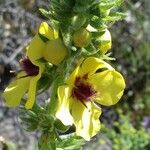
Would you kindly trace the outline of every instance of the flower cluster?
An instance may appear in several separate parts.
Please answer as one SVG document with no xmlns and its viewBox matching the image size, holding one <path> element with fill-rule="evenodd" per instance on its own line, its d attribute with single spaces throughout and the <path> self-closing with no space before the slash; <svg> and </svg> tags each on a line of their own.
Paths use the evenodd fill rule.
<svg viewBox="0 0 150 150">
<path fill-rule="evenodd" d="M 52 11 L 46 13 L 52 17 L 53 21 L 50 27 L 46 22 L 42 22 L 36 34 L 29 45 L 27 46 L 25 56 L 20 61 L 21 70 L 19 71 L 15 80 L 11 82 L 4 92 L 3 95 L 7 106 L 12 107 L 17 107 L 23 98 L 25 102 L 25 108 L 31 112 L 36 103 L 35 100 L 37 91 L 39 90 L 38 85 L 42 84 L 46 84 L 47 80 L 43 80 L 43 77 L 47 76 L 52 81 L 51 86 L 51 92 L 50 101 L 45 103 L 45 107 L 39 110 L 45 113 L 47 119 L 47 114 L 53 121 L 49 122 L 53 128 L 51 130 L 51 135 L 56 135 L 57 128 L 64 125 L 67 126 L 74 125 L 76 129 L 76 134 L 82 137 L 86 140 L 89 140 L 99 132 L 101 126 L 100 123 L 99 118 L 102 112 L 101 105 L 108 106 L 116 104 L 122 96 L 125 88 L 125 82 L 123 76 L 107 63 L 105 62 L 103 58 L 111 59 L 106 54 L 111 48 L 111 35 L 104 23 L 104 17 L 108 17 L 110 10 L 105 13 L 96 13 L 100 7 L 107 10 L 104 5 L 99 5 L 100 2 L 96 1 L 92 2 L 88 0 L 87 5 L 78 0 L 75 5 L 73 1 L 68 4 L 68 1 L 60 4 L 52 1 Z M 70 5 L 69 9 L 70 13 L 66 12 L 62 13 L 64 10 L 67 11 L 67 9 L 61 10 L 64 4 L 64 8 Z M 101 23 L 104 26 L 97 25 L 98 19 L 101 19 Z M 86 16 L 83 12 L 92 13 Z M 74 6 L 74 10 L 70 8 Z M 35 113 L 38 113 L 37 109 Z M 49 127 L 49 124 L 45 127 Z M 91 2 L 91 6 L 89 6 Z M 38 117 L 42 114 L 38 115 Z"/>
<path fill-rule="evenodd" d="M 45 68 L 44 64 L 40 62 L 41 57 L 46 59 L 49 63 L 56 64 L 56 65 L 62 61 L 67 54 L 67 50 L 62 41 L 58 37 L 58 33 L 53 29 L 45 22 L 42 22 L 37 33 L 34 37 L 29 45 L 26 49 L 26 53 L 25 58 L 21 59 L 20 61 L 21 71 L 17 74 L 17 79 L 10 84 L 5 90 L 3 95 L 5 99 L 6 103 L 7 106 L 12 107 L 18 106 L 20 103 L 21 99 L 25 94 L 27 91 L 27 100 L 25 106 L 25 108 L 30 109 L 32 108 L 35 100 L 36 90 L 38 80 L 41 78 L 42 73 L 43 73 Z M 42 37 L 46 39 L 47 40 L 46 44 L 42 39 Z"/>
<path fill-rule="evenodd" d="M 61 120 L 64 125 L 70 125 L 74 124 L 76 128 L 76 133 L 81 136 L 88 140 L 96 134 L 100 129 L 100 125 L 99 118 L 102 111 L 99 105 L 103 105 L 107 106 L 112 105 L 118 102 L 122 95 L 125 87 L 125 83 L 123 78 L 121 74 L 119 73 L 112 67 L 101 59 L 94 57 L 90 57 L 86 58 L 82 58 L 77 65 L 73 72 L 68 76 L 63 85 L 59 86 L 57 91 L 59 104 L 56 110 L 56 117 Z M 58 33 L 47 24 L 48 23 L 42 22 L 37 33 L 27 48 L 25 58 L 21 59 L 20 63 L 22 70 L 17 74 L 17 79 L 10 84 L 5 90 L 3 94 L 6 102 L 6 106 L 13 107 L 18 106 L 22 97 L 27 93 L 27 100 L 25 106 L 26 109 L 31 109 L 33 106 L 35 100 L 37 83 L 41 76 L 44 71 L 45 67 L 43 63 L 39 61 L 42 58 L 54 65 L 58 65 L 65 57 L 67 54 L 67 49 L 60 38 L 58 38 Z M 87 40 L 82 37 L 87 36 L 81 31 L 82 35 L 78 37 L 78 30 L 74 37 L 75 41 L 75 45 L 85 45 L 85 43 L 82 39 Z M 99 46 L 104 50 L 102 51 L 107 51 L 110 44 L 106 46 Z M 102 38 L 106 36 L 106 38 L 110 35 L 108 31 L 102 36 Z M 48 41 L 43 42 L 42 37 Z"/>
</svg>

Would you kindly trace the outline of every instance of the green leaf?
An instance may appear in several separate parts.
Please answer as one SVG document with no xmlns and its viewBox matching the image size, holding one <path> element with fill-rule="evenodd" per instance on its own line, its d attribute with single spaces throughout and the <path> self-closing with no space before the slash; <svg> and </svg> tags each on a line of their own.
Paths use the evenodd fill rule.
<svg viewBox="0 0 150 150">
<path fill-rule="evenodd" d="M 91 43 L 92 44 L 88 44 L 90 45 L 84 48 L 81 48 L 82 54 L 82 55 L 87 56 L 91 56 L 97 53 L 97 50 L 93 44 Z"/>
<path fill-rule="evenodd" d="M 100 17 L 96 16 L 92 16 L 91 20 L 90 21 L 90 25 L 99 30 L 99 29 L 103 30 L 108 27 L 106 25 L 104 21 L 104 19 L 103 21 Z"/>
<path fill-rule="evenodd" d="M 38 144 L 38 146 L 39 150 L 56 150 L 55 135 L 52 134 L 54 133 L 43 133 L 40 138 Z"/>
<path fill-rule="evenodd" d="M 43 131 L 52 132 L 54 129 L 54 120 L 53 116 L 49 115 L 45 113 L 46 114 L 40 114 L 39 117 L 39 129 L 40 127 Z"/>
<path fill-rule="evenodd" d="M 57 148 L 62 148 L 64 150 L 81 150 L 84 143 L 85 142 L 84 139 L 80 138 L 82 137 L 76 136 L 75 134 L 72 134 L 68 135 L 63 138 L 62 139 L 61 143 L 60 141 L 57 141 Z"/>
<path fill-rule="evenodd" d="M 101 12 L 107 11 L 107 10 L 112 8 L 115 4 L 114 2 L 101 2 L 99 6 L 100 13 Z"/>
<path fill-rule="evenodd" d="M 24 129 L 31 132 L 36 130 L 38 128 L 39 120 L 39 119 L 36 113 L 31 110 L 27 110 L 23 108 L 19 108 L 19 122 Z"/>
<path fill-rule="evenodd" d="M 51 0 L 50 11 L 52 16 L 54 16 L 56 20 L 63 22 L 64 20 L 68 20 L 67 19 L 72 17 L 73 16 L 73 12 L 72 9 L 74 5 L 74 1 L 72 0 L 65 0 L 61 1 Z"/>
<path fill-rule="evenodd" d="M 40 94 L 42 90 L 42 92 L 49 88 L 52 83 L 52 78 L 48 77 L 50 76 L 44 75 L 39 79 L 37 86 L 37 89 L 41 91 L 39 91 Z"/>
<path fill-rule="evenodd" d="M 50 12 L 42 8 L 39 8 L 39 10 L 43 16 L 47 17 L 45 18 L 50 18 L 49 13 L 50 15 Z"/>
<path fill-rule="evenodd" d="M 123 19 L 127 16 L 123 13 L 119 12 L 114 12 L 112 13 L 108 16 L 104 18 L 103 17 L 103 21 L 108 22 L 114 22 L 119 20 L 122 19 Z"/>
<path fill-rule="evenodd" d="M 69 55 L 70 53 L 69 49 L 70 50 L 72 46 L 72 34 L 73 30 L 70 29 L 67 25 L 66 23 L 66 25 L 62 24 L 61 24 L 60 29 L 61 27 L 60 31 L 61 29 L 61 34 L 63 41 L 65 45 L 68 49 Z"/>
<path fill-rule="evenodd" d="M 72 18 L 71 26 L 75 31 L 82 27 L 82 25 L 83 27 L 86 22 L 86 18 L 87 19 L 86 15 L 83 14 L 79 14 L 77 15 Z"/>
<path fill-rule="evenodd" d="M 69 128 L 69 126 L 67 126 L 63 125 L 63 124 L 60 120 L 56 119 L 54 123 L 54 126 L 56 129 L 57 130 L 60 132 L 64 132 L 63 133 L 67 131 Z"/>
<path fill-rule="evenodd" d="M 39 93 L 37 94 L 39 94 L 49 88 L 53 81 L 53 73 L 55 70 L 55 66 L 54 66 L 50 63 L 49 63 L 44 59 L 42 58 L 38 60 L 40 62 L 45 64 L 45 69 L 43 73 L 42 72 L 42 77 L 38 80 L 37 89 Z"/>
<path fill-rule="evenodd" d="M 74 10 L 75 13 L 85 13 L 85 14 L 89 12 L 87 11 L 91 10 L 89 9 L 95 7 L 95 5 L 97 5 L 101 2 L 98 0 L 81 0 L 83 1 L 79 0 L 76 0 L 76 2 L 73 10 Z"/>
</svg>

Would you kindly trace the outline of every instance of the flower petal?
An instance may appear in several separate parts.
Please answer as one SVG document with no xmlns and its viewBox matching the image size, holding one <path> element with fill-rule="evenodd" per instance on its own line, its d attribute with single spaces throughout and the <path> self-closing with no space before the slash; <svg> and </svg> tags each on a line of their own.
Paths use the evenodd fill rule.
<svg viewBox="0 0 150 150">
<path fill-rule="evenodd" d="M 54 40 L 54 39 L 58 38 L 58 33 L 45 22 L 42 22 L 40 25 L 39 29 L 39 33 L 50 40 Z"/>
<path fill-rule="evenodd" d="M 64 125 L 72 125 L 73 122 L 72 117 L 69 110 L 71 109 L 69 108 L 71 99 L 69 99 L 70 91 L 69 87 L 65 86 L 60 86 L 58 89 L 58 98 L 59 102 L 56 114 L 56 117 L 61 120 Z"/>
<path fill-rule="evenodd" d="M 23 76 L 27 75 L 23 72 L 22 72 L 18 74 L 18 80 L 17 78 L 14 82 L 13 80 L 5 90 L 3 94 L 4 99 L 5 97 L 6 105 L 9 107 L 15 107 L 19 105 L 21 100 L 21 99 L 27 90 L 29 86 L 29 83 L 31 78 L 29 77 L 24 77 Z M 23 77 L 23 78 L 19 78 L 22 77 Z"/>
<path fill-rule="evenodd" d="M 46 48 L 46 44 L 47 43 L 43 42 L 38 33 L 39 33 L 50 40 L 53 40 L 58 37 L 58 33 L 57 35 L 55 31 L 54 33 L 54 31 L 46 22 L 42 22 L 40 25 L 38 32 L 34 37 L 29 45 L 27 49 L 27 55 L 32 62 L 33 62 L 34 64 L 35 60 L 39 59 L 43 57 L 43 53 Z"/>
<path fill-rule="evenodd" d="M 68 77 L 66 81 L 67 84 L 71 86 L 74 86 L 74 82 L 77 76 L 78 78 L 79 75 L 79 70 L 80 72 L 79 68 L 80 70 L 80 66 L 84 59 L 82 58 L 81 58 L 78 63 L 75 69 Z"/>
<path fill-rule="evenodd" d="M 70 75 L 67 79 L 66 82 L 68 85 L 73 86 L 74 86 L 74 82 L 75 80 L 78 75 L 79 71 L 80 68 L 78 66 Z"/>
<path fill-rule="evenodd" d="M 89 78 L 89 82 L 91 82 L 92 86 L 93 84 L 96 91 L 97 91 L 99 95 L 97 95 L 96 100 L 99 103 L 103 105 L 110 106 L 108 105 L 113 105 L 117 103 L 123 94 L 123 92 L 125 88 L 125 82 L 123 76 L 121 74 L 114 70 L 107 70 L 100 73 L 97 73 L 93 75 Z"/>
<path fill-rule="evenodd" d="M 34 62 L 38 59 L 42 58 L 43 56 L 43 51 L 44 51 L 46 47 L 46 43 L 44 43 L 41 39 L 38 34 L 36 34 L 29 45 L 26 52 L 28 53 L 26 54 L 34 65 L 36 63 Z"/>
<path fill-rule="evenodd" d="M 41 75 L 44 70 L 44 65 L 42 64 L 38 64 L 39 68 L 39 74 L 36 76 L 32 76 L 29 84 L 28 99 L 25 105 L 26 110 L 27 109 L 31 109 L 32 108 L 35 101 L 36 93 L 36 89 L 38 80 L 41 78 Z"/>
<path fill-rule="evenodd" d="M 86 103 L 86 104 L 88 108 L 85 107 L 80 101 L 74 100 L 71 108 L 71 111 L 73 118 L 76 129 L 77 136 L 78 135 L 82 137 L 86 140 L 89 141 L 91 137 L 92 137 L 98 133 L 100 129 L 100 123 L 99 118 L 101 114 L 101 109 L 96 106 L 90 102 Z"/>
<path fill-rule="evenodd" d="M 45 60 L 46 60 L 51 63 L 57 65 L 65 58 L 68 53 L 68 50 L 61 39 L 59 37 L 58 39 L 52 40 L 47 42 L 47 44 L 46 48 L 43 53 Z"/>
<path fill-rule="evenodd" d="M 90 58 L 85 59 L 81 65 L 79 66 L 81 67 L 80 74 L 85 75 L 86 74 L 91 75 L 95 73 L 96 71 L 97 70 L 101 68 L 107 68 L 111 69 L 112 67 L 108 64 L 103 61 L 103 60 L 93 57 L 88 57 Z"/>
</svg>

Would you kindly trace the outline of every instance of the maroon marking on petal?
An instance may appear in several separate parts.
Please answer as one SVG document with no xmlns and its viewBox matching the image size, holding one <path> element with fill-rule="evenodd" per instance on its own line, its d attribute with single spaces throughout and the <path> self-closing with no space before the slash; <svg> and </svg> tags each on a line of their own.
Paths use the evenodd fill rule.
<svg viewBox="0 0 150 150">
<path fill-rule="evenodd" d="M 88 78 L 88 74 L 85 74 L 83 77 L 83 79 L 87 80 Z"/>
<path fill-rule="evenodd" d="M 86 107 L 87 107 L 86 104 L 87 101 L 91 101 L 91 97 L 95 95 L 96 93 L 96 92 L 89 83 L 88 84 L 86 80 L 88 79 L 88 74 L 86 74 L 82 77 L 76 77 L 76 78 L 73 89 L 72 90 L 72 97 L 77 99 L 78 100 Z"/>
<path fill-rule="evenodd" d="M 21 66 L 26 73 L 27 73 L 27 76 L 34 76 L 38 75 L 39 71 L 39 67 L 34 65 L 28 58 L 25 58 L 20 61 Z"/>
</svg>

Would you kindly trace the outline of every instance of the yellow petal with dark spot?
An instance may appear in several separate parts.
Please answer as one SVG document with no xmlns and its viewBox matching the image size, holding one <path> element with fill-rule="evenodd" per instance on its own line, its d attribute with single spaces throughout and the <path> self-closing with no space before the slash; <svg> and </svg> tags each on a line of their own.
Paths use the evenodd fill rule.
<svg viewBox="0 0 150 150">
<path fill-rule="evenodd" d="M 25 105 L 26 110 L 27 109 L 31 109 L 33 106 L 35 101 L 36 93 L 37 83 L 38 81 L 41 77 L 41 75 L 44 70 L 44 65 L 42 64 L 38 64 L 39 68 L 39 72 L 37 76 L 32 76 L 29 84 L 28 97 L 26 104 Z"/>
</svg>

